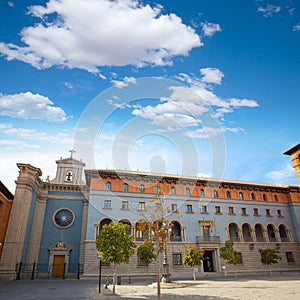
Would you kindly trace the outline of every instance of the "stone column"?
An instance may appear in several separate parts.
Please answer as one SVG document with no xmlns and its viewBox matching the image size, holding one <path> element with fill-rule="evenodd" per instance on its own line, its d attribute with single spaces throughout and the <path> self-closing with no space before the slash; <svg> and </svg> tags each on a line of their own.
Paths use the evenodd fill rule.
<svg viewBox="0 0 300 300">
<path fill-rule="evenodd" d="M 47 201 L 48 195 L 48 190 L 44 189 L 40 191 L 40 192 L 37 196 L 37 201 L 34 214 L 34 221 L 33 221 L 31 234 L 27 258 L 27 263 L 31 263 L 38 262 L 40 246 L 41 242 L 44 218 Z"/>
<path fill-rule="evenodd" d="M 39 178 L 42 174 L 41 170 L 28 164 L 17 164 L 19 171 L 19 175 L 16 184 L 16 188 L 7 231 L 6 239 L 4 245 L 1 265 L 4 268 L 15 270 L 16 264 L 20 262 L 22 258 L 27 227 L 29 218 L 30 210 L 32 203 L 33 194 L 35 190 L 35 186 L 39 183 Z"/>
</svg>

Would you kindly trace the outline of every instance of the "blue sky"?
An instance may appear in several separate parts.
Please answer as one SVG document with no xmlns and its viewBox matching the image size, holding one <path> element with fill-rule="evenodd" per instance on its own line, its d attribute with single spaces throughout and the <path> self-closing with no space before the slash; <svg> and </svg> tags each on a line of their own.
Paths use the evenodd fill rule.
<svg viewBox="0 0 300 300">
<path fill-rule="evenodd" d="M 20 1 L 0 1 L 0 118 L 1 180 L 14 192 L 14 181 L 18 175 L 16 162 L 29 163 L 42 169 L 44 179 L 48 176 L 54 179 L 56 169 L 55 160 L 69 155 L 69 150 L 75 148 L 74 158 L 85 160 L 88 168 L 114 168 L 241 180 L 281 184 L 298 184 L 289 158 L 281 153 L 299 142 L 300 52 L 300 1 L 247 0 L 243 1 L 223 0 L 182 1 L 78 0 Z"/>
</svg>

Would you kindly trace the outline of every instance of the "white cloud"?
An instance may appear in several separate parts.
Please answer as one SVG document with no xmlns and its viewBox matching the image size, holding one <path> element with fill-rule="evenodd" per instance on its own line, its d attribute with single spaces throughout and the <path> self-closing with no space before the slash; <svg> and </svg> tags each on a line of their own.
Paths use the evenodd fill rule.
<svg viewBox="0 0 300 300">
<path fill-rule="evenodd" d="M 282 165 L 280 169 L 279 170 L 275 170 L 267 173 L 266 176 L 269 180 L 271 180 L 276 184 L 282 184 L 282 183 L 294 178 L 295 178 L 295 172 L 293 168 L 290 163 L 285 163 L 287 164 Z"/>
<path fill-rule="evenodd" d="M 201 76 L 202 74 L 203 76 L 202 81 L 206 83 L 222 84 L 221 83 L 222 79 L 224 76 L 223 72 L 222 72 L 217 68 L 204 68 L 200 69 Z"/>
<path fill-rule="evenodd" d="M 160 103 L 151 105 L 135 107 L 132 112 L 133 115 L 141 117 L 150 121 L 150 123 L 162 126 L 164 131 L 172 131 L 184 129 L 190 131 L 192 136 L 200 138 L 211 136 L 215 136 L 223 132 L 228 131 L 236 133 L 244 131 L 242 128 L 229 128 L 218 123 L 217 120 L 213 121 L 215 127 L 206 125 L 210 124 L 208 120 L 214 118 L 221 118 L 221 121 L 224 121 L 224 114 L 233 113 L 235 109 L 246 107 L 259 107 L 258 103 L 254 100 L 248 99 L 239 99 L 235 98 L 223 99 L 219 97 L 211 90 L 212 86 L 207 83 L 221 84 L 221 80 L 224 75 L 218 68 L 204 68 L 199 71 L 203 76 L 203 78 L 193 77 L 187 74 L 182 73 L 176 78 L 188 84 L 188 86 L 173 86 L 169 87 L 170 93 L 169 97 L 161 97 Z M 206 131 L 203 129 L 195 130 L 199 125 L 208 127 Z"/>
<path fill-rule="evenodd" d="M 8 6 L 10 6 L 12 8 L 16 7 L 15 6 L 14 2 L 10 1 L 7 2 Z"/>
<path fill-rule="evenodd" d="M 267 6 L 265 7 L 259 6 L 258 8 L 258 12 L 262 13 L 264 17 L 271 17 L 276 14 L 278 14 L 281 10 L 282 9 L 281 6 L 276 6 L 271 4 L 267 4 Z"/>
<path fill-rule="evenodd" d="M 300 22 L 294 26 L 293 27 L 293 31 L 300 31 Z"/>
<path fill-rule="evenodd" d="M 5 123 L 1 123 L 0 126 L 0 133 L 7 135 L 11 137 L 16 137 L 21 139 L 37 141 L 50 143 L 57 144 L 67 144 L 72 145 L 73 143 L 73 138 L 71 138 L 68 134 L 60 132 L 55 135 L 48 135 L 47 133 L 35 130 L 36 129 L 18 128 L 13 127 L 13 125 Z"/>
<path fill-rule="evenodd" d="M 148 4 L 144 5 L 135 0 L 120 0 L 116 1 L 104 0 L 77 0 L 75 6 L 73 0 L 49 0 L 45 6 L 34 5 L 29 8 L 29 12 L 32 16 L 40 18 L 40 22 L 32 26 L 24 28 L 20 33 L 22 42 L 26 45 L 22 47 L 17 45 L 0 43 L 0 52 L 9 60 L 19 60 L 30 64 L 37 69 L 49 68 L 55 65 L 71 68 L 78 68 L 97 73 L 100 66 L 118 66 L 133 65 L 139 67 L 150 65 L 160 66 L 172 64 L 173 56 L 187 56 L 192 48 L 203 46 L 194 29 L 182 23 L 181 18 L 174 14 L 164 15 L 160 6 L 152 7 Z"/>
<path fill-rule="evenodd" d="M 203 23 L 202 24 L 202 31 L 204 36 L 211 37 L 217 32 L 221 32 L 222 30 L 220 25 L 218 24 L 211 23 L 207 22 Z"/>
<path fill-rule="evenodd" d="M 66 114 L 61 108 L 53 106 L 53 102 L 47 97 L 37 94 L 33 94 L 30 92 L 21 93 L 10 95 L 6 95 L 0 94 L 0 115 L 7 116 L 15 118 L 28 119 L 34 119 L 45 120 L 53 122 L 59 122 L 66 121 Z"/>
<path fill-rule="evenodd" d="M 113 82 L 117 88 L 121 89 L 127 87 L 130 83 L 132 84 L 136 84 L 136 79 L 133 77 L 129 77 L 125 76 L 123 80 L 124 81 L 112 80 L 111 79 L 112 84 Z"/>
</svg>

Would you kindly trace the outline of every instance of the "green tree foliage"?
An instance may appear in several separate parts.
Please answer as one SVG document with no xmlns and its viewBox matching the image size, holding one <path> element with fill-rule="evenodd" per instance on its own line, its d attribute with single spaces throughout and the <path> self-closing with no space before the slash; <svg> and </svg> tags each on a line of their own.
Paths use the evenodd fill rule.
<svg viewBox="0 0 300 300">
<path fill-rule="evenodd" d="M 270 273 L 272 276 L 271 265 L 272 264 L 277 264 L 280 259 L 281 261 L 281 256 L 278 254 L 280 253 L 279 250 L 273 249 L 269 249 L 270 248 L 266 249 L 259 249 L 258 251 L 260 252 L 261 256 L 261 262 L 269 266 Z"/>
<path fill-rule="evenodd" d="M 117 272 L 117 265 L 124 263 L 128 264 L 130 258 L 134 253 L 134 249 L 136 245 L 133 241 L 133 236 L 126 233 L 130 229 L 129 225 L 116 222 L 112 222 L 109 224 L 105 224 L 96 239 L 96 246 L 103 262 L 113 263 L 114 267 L 113 286 L 113 294 L 115 294 L 115 288 Z"/>
<path fill-rule="evenodd" d="M 227 240 L 225 243 L 225 246 L 220 248 L 220 257 L 226 262 L 226 266 L 227 264 L 237 265 L 236 264 L 240 263 L 240 256 L 238 252 L 233 248 L 234 244 L 231 240 Z M 226 267 L 225 265 L 225 276 L 226 274 Z M 235 275 L 235 279 L 236 277 L 236 273 L 234 271 Z"/>
<path fill-rule="evenodd" d="M 185 249 L 185 255 L 183 259 L 184 266 L 185 265 L 186 265 L 192 268 L 193 268 L 196 266 L 200 266 L 202 263 L 204 251 L 200 250 L 196 247 L 190 246 Z M 195 281 L 196 279 L 196 272 L 194 268 L 193 270 L 193 277 Z"/>
<path fill-rule="evenodd" d="M 152 261 L 156 258 L 155 251 L 153 243 L 147 240 L 143 240 L 145 241 L 138 247 L 137 252 L 138 257 L 139 261 L 143 263 L 148 266 Z"/>
<path fill-rule="evenodd" d="M 156 257 L 155 252 L 154 245 L 151 241 L 145 240 L 144 241 L 137 249 L 137 253 L 139 261 L 147 266 L 147 283 L 148 281 L 148 275 L 149 265 Z"/>
<path fill-rule="evenodd" d="M 237 251 L 233 249 L 234 243 L 231 241 L 229 240 L 225 242 L 225 246 L 220 248 L 220 257 L 226 261 L 226 263 L 235 265 L 239 263 L 240 261 L 240 257 Z"/>
</svg>

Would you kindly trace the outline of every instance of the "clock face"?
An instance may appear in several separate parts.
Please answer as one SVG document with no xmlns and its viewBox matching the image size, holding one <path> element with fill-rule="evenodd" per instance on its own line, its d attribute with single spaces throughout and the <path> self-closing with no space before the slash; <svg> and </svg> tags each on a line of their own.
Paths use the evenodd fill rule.
<svg viewBox="0 0 300 300">
<path fill-rule="evenodd" d="M 55 225 L 61 228 L 67 228 L 71 226 L 74 222 L 75 218 L 73 212 L 69 209 L 65 208 L 61 208 L 54 213 L 53 217 L 53 221 Z"/>
</svg>

